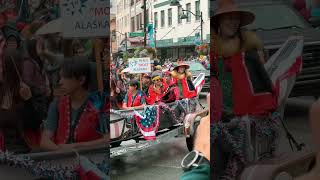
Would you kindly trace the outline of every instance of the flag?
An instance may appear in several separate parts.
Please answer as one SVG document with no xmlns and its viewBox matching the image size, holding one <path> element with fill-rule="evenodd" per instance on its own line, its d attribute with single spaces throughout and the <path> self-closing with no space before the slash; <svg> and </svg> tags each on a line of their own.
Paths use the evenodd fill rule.
<svg viewBox="0 0 320 180">
<path fill-rule="evenodd" d="M 202 89 L 204 84 L 205 84 L 205 75 L 204 73 L 200 73 L 197 78 L 193 81 L 193 84 L 197 93 L 198 96 L 199 94 L 200 93 Z"/>
<path fill-rule="evenodd" d="M 283 103 L 288 97 L 294 85 L 297 74 L 301 72 L 302 68 L 302 55 L 304 42 L 303 37 L 299 36 L 294 36 L 289 38 L 279 50 L 273 55 L 270 58 L 265 65 L 265 67 L 279 95 L 278 100 L 278 104 L 280 107 Z"/>
<path fill-rule="evenodd" d="M 140 131 L 146 140 L 155 140 L 156 138 L 156 132 L 158 131 L 159 123 L 160 125 L 159 118 L 159 110 L 158 106 L 153 106 L 149 107 L 146 107 L 145 111 L 144 112 L 140 114 L 139 112 L 135 111 L 134 117 L 136 121 L 137 126 L 138 126 Z"/>
</svg>

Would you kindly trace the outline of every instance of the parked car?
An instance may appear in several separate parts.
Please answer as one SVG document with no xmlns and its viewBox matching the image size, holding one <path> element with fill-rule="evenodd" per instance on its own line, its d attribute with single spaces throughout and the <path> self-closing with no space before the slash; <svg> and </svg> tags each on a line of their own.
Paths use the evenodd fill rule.
<svg viewBox="0 0 320 180">
<path fill-rule="evenodd" d="M 276 52 L 287 39 L 289 36 L 298 35 L 304 36 L 303 64 L 303 68 L 290 95 L 290 97 L 307 96 L 311 96 L 318 97 L 320 94 L 319 87 L 320 89 L 320 29 L 313 28 L 292 6 L 291 2 L 283 0 L 267 0 L 263 1 L 249 0 L 236 0 L 237 5 L 242 9 L 247 10 L 254 13 L 256 17 L 255 22 L 245 28 L 255 31 L 262 40 L 266 51 L 266 57 L 269 57 Z M 215 0 L 212 5 L 213 9 L 217 7 Z"/>
</svg>

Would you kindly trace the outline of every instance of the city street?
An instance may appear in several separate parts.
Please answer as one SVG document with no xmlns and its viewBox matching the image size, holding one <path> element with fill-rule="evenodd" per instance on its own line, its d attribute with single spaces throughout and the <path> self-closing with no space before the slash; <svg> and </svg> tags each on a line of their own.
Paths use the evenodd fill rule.
<svg viewBox="0 0 320 180">
<path fill-rule="evenodd" d="M 111 178 L 117 180 L 124 180 L 128 179 L 141 180 L 171 180 L 178 179 L 181 173 L 180 163 L 183 157 L 188 151 L 186 147 L 184 138 L 174 138 L 166 143 L 161 144 L 148 149 L 133 153 L 128 154 L 112 159 L 111 160 Z M 308 109 L 314 99 L 310 98 L 293 98 L 288 101 L 286 112 L 286 120 L 289 130 L 299 143 L 305 143 L 307 148 L 313 148 L 310 130 L 307 117 Z M 280 141 L 278 154 L 287 153 L 292 152 L 290 146 L 286 138 L 283 133 Z M 204 104 L 204 99 L 201 100 Z"/>
</svg>

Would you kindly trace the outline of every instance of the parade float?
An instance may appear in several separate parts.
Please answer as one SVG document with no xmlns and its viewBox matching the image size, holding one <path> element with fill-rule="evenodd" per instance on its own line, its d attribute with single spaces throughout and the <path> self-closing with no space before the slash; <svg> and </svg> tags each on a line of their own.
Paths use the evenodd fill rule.
<svg viewBox="0 0 320 180">
<path fill-rule="evenodd" d="M 171 95 L 170 90 L 167 93 L 161 100 L 152 105 L 146 105 L 141 108 L 119 109 L 110 109 L 110 127 L 111 143 L 110 157 L 116 157 L 130 152 L 137 151 L 148 148 L 154 145 L 167 141 L 172 138 L 179 136 L 186 136 L 186 143 L 189 150 L 193 149 L 193 139 L 196 126 L 200 121 L 200 119 L 208 114 L 208 110 L 201 107 L 198 96 L 204 83 L 204 74 L 202 73 L 192 82 L 197 91 L 197 95 L 194 98 L 169 101 Z M 155 61 L 155 50 L 152 48 L 137 48 L 132 56 L 128 59 L 129 69 L 129 73 L 133 73 L 133 67 L 131 64 L 138 66 L 140 65 L 136 63 L 131 63 L 134 61 L 151 66 Z M 137 143 L 122 146 L 121 142 L 134 139 Z M 140 62 L 145 59 L 145 62 Z"/>
</svg>

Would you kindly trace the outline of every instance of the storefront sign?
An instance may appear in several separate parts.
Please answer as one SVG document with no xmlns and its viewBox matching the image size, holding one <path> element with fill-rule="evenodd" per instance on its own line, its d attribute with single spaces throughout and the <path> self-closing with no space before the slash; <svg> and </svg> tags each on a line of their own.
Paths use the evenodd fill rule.
<svg viewBox="0 0 320 180">
<path fill-rule="evenodd" d="M 129 32 L 129 37 L 144 37 L 144 32 Z"/>
<path fill-rule="evenodd" d="M 131 74 L 144 73 L 150 73 L 151 71 L 151 62 L 150 58 L 129 58 L 128 60 L 130 72 Z"/>
<path fill-rule="evenodd" d="M 62 0 L 60 3 L 62 22 L 63 35 L 65 38 L 86 37 L 105 37 L 109 32 L 109 24 L 110 6 L 108 0 Z"/>
</svg>

